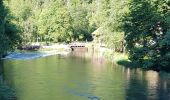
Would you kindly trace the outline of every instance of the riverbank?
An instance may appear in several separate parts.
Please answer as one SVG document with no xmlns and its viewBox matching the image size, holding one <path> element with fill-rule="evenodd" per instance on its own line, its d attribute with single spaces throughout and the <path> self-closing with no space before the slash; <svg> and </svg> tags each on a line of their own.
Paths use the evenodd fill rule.
<svg viewBox="0 0 170 100">
<path fill-rule="evenodd" d="M 108 60 L 114 63 L 118 63 L 120 61 L 124 61 L 122 60 L 126 61 L 130 61 L 128 59 L 128 54 L 117 52 L 115 52 L 111 49 L 104 46 L 99 45 L 101 44 L 87 43 L 86 46 L 89 50 L 89 51 L 100 52 L 103 57 Z"/>
<path fill-rule="evenodd" d="M 134 68 L 139 68 L 147 70 L 145 69 L 147 68 L 139 67 L 142 66 L 140 63 L 133 62 L 128 59 L 128 54 L 118 52 L 114 52 L 114 50 L 109 48 L 108 48 L 102 44 L 91 42 L 74 42 L 70 44 L 60 43 L 51 43 L 48 45 L 43 44 L 39 44 L 41 47 L 37 50 L 28 50 L 29 52 L 32 51 L 34 52 L 28 53 L 28 52 L 24 50 L 20 52 L 21 51 L 17 52 L 11 53 L 7 56 L 6 55 L 5 59 L 10 59 L 27 60 L 37 58 L 44 57 L 52 55 L 58 55 L 56 54 L 66 55 L 72 51 L 71 46 L 72 45 L 78 45 L 83 44 L 83 48 L 88 48 L 88 52 L 98 52 L 100 57 L 105 58 L 102 60 L 107 60 L 112 62 L 113 63 L 127 67 Z M 33 45 L 38 46 L 35 43 L 31 45 Z M 146 69 L 148 70 L 152 70 L 154 69 Z"/>
</svg>

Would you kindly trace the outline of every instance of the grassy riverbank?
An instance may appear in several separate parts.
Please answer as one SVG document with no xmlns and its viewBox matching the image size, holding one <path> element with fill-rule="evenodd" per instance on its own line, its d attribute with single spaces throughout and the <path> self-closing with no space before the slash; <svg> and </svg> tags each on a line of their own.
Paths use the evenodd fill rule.
<svg viewBox="0 0 170 100">
<path fill-rule="evenodd" d="M 123 60 L 128 61 L 128 55 L 126 54 L 116 52 L 112 53 L 114 52 L 105 52 L 104 55 L 107 59 L 115 63 L 119 63 L 118 62 Z"/>
<path fill-rule="evenodd" d="M 117 52 L 115 52 L 111 49 L 105 47 L 101 47 L 100 44 L 91 43 L 87 43 L 86 46 L 89 50 L 94 50 L 94 51 L 102 53 L 102 54 L 105 58 L 106 59 L 114 63 L 118 63 L 120 61 L 129 61 L 128 58 L 128 54 Z"/>
<path fill-rule="evenodd" d="M 128 59 L 128 54 L 121 53 L 117 52 L 114 52 L 106 50 L 104 53 L 104 56 L 105 58 L 113 63 L 124 66 L 124 67 L 133 68 L 141 68 L 145 70 L 154 70 L 152 69 L 141 67 L 142 66 L 141 63 L 133 62 L 132 61 Z"/>
</svg>

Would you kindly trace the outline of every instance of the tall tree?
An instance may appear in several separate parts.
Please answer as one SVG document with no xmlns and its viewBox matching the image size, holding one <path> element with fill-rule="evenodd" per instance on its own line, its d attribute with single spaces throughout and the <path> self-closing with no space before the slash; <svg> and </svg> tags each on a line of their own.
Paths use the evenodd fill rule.
<svg viewBox="0 0 170 100">
<path fill-rule="evenodd" d="M 16 27 L 11 21 L 10 19 L 14 17 L 12 16 L 11 16 L 9 11 L 5 7 L 3 4 L 3 1 L 0 1 L 0 14 L 1 12 L 0 19 L 0 58 L 5 55 L 6 55 L 8 51 L 13 50 L 16 46 L 16 45 L 19 41 L 20 39 L 18 33 L 17 35 L 18 31 Z"/>
<path fill-rule="evenodd" d="M 169 6 L 170 1 L 166 0 L 158 1 L 160 0 L 149 0 L 151 1 L 145 0 L 132 0 L 130 3 L 130 13 L 126 16 L 124 17 L 125 22 L 124 26 L 128 50 L 129 50 L 131 60 L 139 63 L 142 64 L 143 68 L 151 68 L 157 70 L 163 69 L 168 70 L 170 70 L 168 67 L 170 65 L 169 60 L 169 45 L 167 40 L 169 36 L 169 28 L 170 22 L 169 24 L 169 19 L 170 13 L 169 15 L 170 8 L 170 4 Z"/>
</svg>

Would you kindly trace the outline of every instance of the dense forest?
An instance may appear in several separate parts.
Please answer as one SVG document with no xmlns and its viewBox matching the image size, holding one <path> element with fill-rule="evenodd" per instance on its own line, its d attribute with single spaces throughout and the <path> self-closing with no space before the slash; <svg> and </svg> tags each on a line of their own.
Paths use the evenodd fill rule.
<svg viewBox="0 0 170 100">
<path fill-rule="evenodd" d="M 170 9 L 170 0 L 4 0 L 0 2 L 0 43 L 0 57 L 8 52 L 6 51 L 12 50 L 19 44 L 38 41 L 55 42 L 66 42 L 68 43 L 74 41 L 93 41 L 92 34 L 95 30 L 99 30 L 99 34 L 101 34 L 100 39 L 109 48 L 113 48 L 117 51 L 121 51 L 123 47 L 125 47 L 131 61 L 136 63 L 140 63 L 142 68 L 147 68 L 157 70 L 163 70 L 170 71 Z"/>
</svg>

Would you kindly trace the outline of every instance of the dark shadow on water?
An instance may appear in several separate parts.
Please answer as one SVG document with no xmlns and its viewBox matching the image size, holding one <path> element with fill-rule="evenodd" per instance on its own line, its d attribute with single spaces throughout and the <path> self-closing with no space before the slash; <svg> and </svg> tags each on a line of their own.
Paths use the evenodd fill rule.
<svg viewBox="0 0 170 100">
<path fill-rule="evenodd" d="M 167 75 L 167 73 L 162 74 L 155 71 L 146 71 L 139 69 L 136 68 L 136 69 L 132 67 L 134 69 L 128 68 L 126 69 L 130 69 L 132 70 L 127 70 L 126 75 L 128 80 L 126 84 L 126 100 L 170 100 L 170 79 L 169 81 L 170 76 Z M 123 63 L 128 64 L 129 64 L 130 68 L 131 67 L 129 63 L 125 62 Z"/>
<path fill-rule="evenodd" d="M 140 68 L 145 71 L 152 70 L 158 72 L 160 72 L 161 71 L 170 73 L 170 70 L 168 70 L 158 69 L 160 68 L 156 66 L 148 67 L 142 67 L 142 63 L 136 62 L 134 60 L 134 62 L 126 60 L 121 60 L 117 61 L 117 64 L 128 68 L 133 69 Z M 145 62 L 144 60 L 143 62 Z"/>
<path fill-rule="evenodd" d="M 4 69 L 3 62 L 4 61 L 0 60 L 0 82 L 1 84 L 3 80 L 4 81 L 3 79 L 4 75 L 3 77 Z"/>
<path fill-rule="evenodd" d="M 147 99 L 148 94 L 147 85 L 147 79 L 146 81 L 145 77 L 143 77 L 142 81 L 141 78 L 138 73 L 138 70 L 133 70 L 133 72 L 132 70 L 130 74 L 129 83 L 127 84 L 126 95 L 126 100 L 147 100 L 148 98 Z M 144 74 L 143 72 L 142 75 Z M 134 76 L 135 75 L 137 76 Z"/>
<path fill-rule="evenodd" d="M 4 64 L 2 60 L 0 60 L 0 100 L 17 100 L 16 97 L 15 91 L 10 87 L 6 84 L 4 77 Z"/>
</svg>

